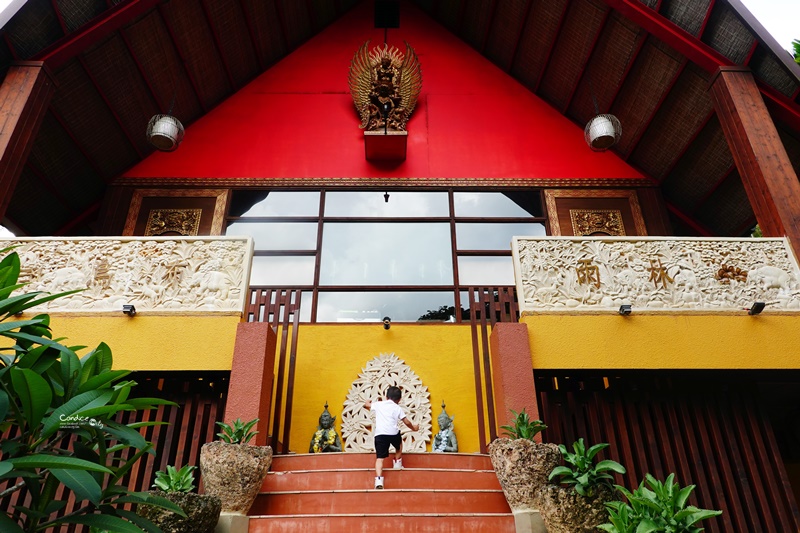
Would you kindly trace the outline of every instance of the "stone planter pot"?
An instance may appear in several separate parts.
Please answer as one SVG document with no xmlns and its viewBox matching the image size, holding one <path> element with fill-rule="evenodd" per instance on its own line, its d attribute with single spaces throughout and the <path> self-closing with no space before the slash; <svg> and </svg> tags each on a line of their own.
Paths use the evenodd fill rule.
<svg viewBox="0 0 800 533">
<path fill-rule="evenodd" d="M 146 505 L 137 505 L 137 514 L 153 522 L 165 533 L 213 533 L 220 516 L 221 508 L 220 498 L 206 494 L 202 495 L 196 493 L 152 491 L 150 493 L 166 498 L 183 509 L 188 518 L 184 518 L 172 512 L 158 507 Z"/>
<path fill-rule="evenodd" d="M 598 526 L 609 521 L 609 517 L 605 503 L 615 499 L 613 489 L 605 486 L 598 487 L 592 497 L 584 497 L 580 495 L 571 487 L 548 485 L 542 489 L 539 496 L 540 512 L 546 526 L 548 533 L 590 533 L 599 532 Z"/>
<path fill-rule="evenodd" d="M 246 515 L 259 491 L 270 467 L 272 458 L 272 449 L 268 446 L 252 446 L 244 444 L 231 444 L 220 441 L 215 441 L 201 446 L 200 467 L 205 493 L 219 497 L 222 503 L 222 512 Z"/>
<path fill-rule="evenodd" d="M 489 446 L 489 454 L 495 471 L 506 499 L 514 515 L 517 531 L 545 532 L 544 525 L 538 511 L 538 496 L 541 489 L 547 485 L 550 472 L 560 463 L 561 456 L 557 445 L 550 443 L 538 443 L 525 439 L 507 439 L 503 438 L 494 440 Z"/>
</svg>

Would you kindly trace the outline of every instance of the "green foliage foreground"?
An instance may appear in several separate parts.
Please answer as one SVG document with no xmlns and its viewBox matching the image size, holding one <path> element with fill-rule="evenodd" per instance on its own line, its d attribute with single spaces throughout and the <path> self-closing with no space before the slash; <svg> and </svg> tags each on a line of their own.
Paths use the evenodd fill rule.
<svg viewBox="0 0 800 533">
<path fill-rule="evenodd" d="M 12 508 L 0 510 L 0 530 L 4 533 L 28 533 L 54 529 L 63 524 L 83 524 L 95 529 L 124 533 L 161 532 L 156 526 L 128 509 L 133 504 L 157 505 L 185 516 L 181 509 L 165 499 L 142 492 L 131 492 L 120 481 L 144 454 L 155 454 L 151 446 L 137 429 L 156 422 L 121 424 L 113 420 L 120 411 L 138 411 L 172 403 L 158 399 L 129 397 L 136 382 L 123 379 L 131 372 L 124 370 L 112 370 L 112 352 L 104 342 L 80 359 L 76 352 L 86 347 L 68 347 L 53 339 L 49 326 L 50 316 L 43 314 L 24 320 L 14 318 L 25 310 L 71 293 L 52 295 L 36 292 L 11 295 L 25 284 L 18 284 L 20 265 L 19 256 L 4 248 L 0 255 L 0 301 L 0 432 L 9 431 L 10 437 L 0 444 L 0 498 L 24 488 L 29 498 Z M 58 516 L 68 501 L 54 499 L 61 485 L 65 485 L 74 495 L 77 504 L 72 512 Z"/>
<path fill-rule="evenodd" d="M 690 485 L 682 488 L 674 481 L 675 475 L 671 473 L 663 483 L 650 474 L 646 474 L 645 480 L 632 492 L 620 486 L 615 486 L 627 499 L 628 503 L 617 501 L 607 503 L 611 522 L 598 527 L 609 533 L 700 533 L 704 529 L 697 526 L 699 521 L 721 515 L 723 511 L 701 509 L 687 504 L 689 497 L 696 485 Z"/>
<path fill-rule="evenodd" d="M 608 447 L 608 443 L 595 444 L 587 449 L 583 437 L 573 444 L 574 453 L 570 453 L 563 444 L 558 445 L 566 466 L 558 466 L 549 474 L 549 481 L 558 478 L 561 484 L 573 485 L 578 494 L 585 497 L 592 497 L 596 488 L 602 485 L 612 487 L 613 476 L 609 472 L 625 474 L 626 470 L 621 464 L 612 460 L 604 460 L 595 464 L 594 459 L 598 452 Z"/>
</svg>

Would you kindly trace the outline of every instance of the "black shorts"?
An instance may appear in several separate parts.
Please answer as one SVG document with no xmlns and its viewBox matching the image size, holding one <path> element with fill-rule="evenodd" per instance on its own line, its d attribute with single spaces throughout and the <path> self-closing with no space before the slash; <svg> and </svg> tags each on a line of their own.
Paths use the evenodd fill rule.
<svg viewBox="0 0 800 533">
<path fill-rule="evenodd" d="M 400 433 L 393 435 L 388 435 L 384 434 L 375 436 L 374 440 L 376 455 L 378 459 L 386 458 L 389 454 L 389 447 L 390 445 L 394 446 L 395 450 L 400 450 L 402 445 L 402 438 Z"/>
</svg>

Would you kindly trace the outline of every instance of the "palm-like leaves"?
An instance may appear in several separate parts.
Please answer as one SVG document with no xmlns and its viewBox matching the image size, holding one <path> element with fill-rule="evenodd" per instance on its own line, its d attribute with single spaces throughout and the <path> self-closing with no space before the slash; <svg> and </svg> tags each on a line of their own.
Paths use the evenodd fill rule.
<svg viewBox="0 0 800 533">
<path fill-rule="evenodd" d="M 523 407 L 523 410 L 518 413 L 511 409 L 512 417 L 511 425 L 500 426 L 504 431 L 504 435 L 512 439 L 524 439 L 533 440 L 536 435 L 548 427 L 540 420 L 532 420 Z"/>
<path fill-rule="evenodd" d="M 260 420 L 257 418 L 246 423 L 242 422 L 239 417 L 230 425 L 223 422 L 216 422 L 223 430 L 216 435 L 222 440 L 227 443 L 238 444 L 247 444 L 259 431 L 251 431 L 252 427 Z"/>
<path fill-rule="evenodd" d="M 157 505 L 183 515 L 182 511 L 172 503 L 130 492 L 119 482 L 145 453 L 154 453 L 151 445 L 139 433 L 137 424 L 118 424 L 112 419 L 121 411 L 133 411 L 171 403 L 156 399 L 131 399 L 130 394 L 135 382 L 121 380 L 130 373 L 124 370 L 113 370 L 111 349 L 103 343 L 82 358 L 75 353 L 83 347 L 68 347 L 53 339 L 49 328 L 50 318 L 46 314 L 18 321 L 14 316 L 69 293 L 50 295 L 38 292 L 13 294 L 24 285 L 18 283 L 20 261 L 16 253 L 10 253 L 0 260 L 0 336 L 11 342 L 0 348 L 0 429 L 11 428 L 10 435 L 1 445 L 0 476 L 9 480 L 8 487 L 26 487 L 30 503 L 0 512 L 0 531 L 18 533 L 51 529 L 69 523 L 122 532 L 140 533 L 155 530 L 153 524 L 124 509 L 123 504 L 130 503 Z M 54 514 L 66 505 L 66 500 L 55 500 L 60 484 L 70 489 L 78 502 L 75 511 L 61 518 Z M 64 446 L 62 440 L 73 434 L 71 449 Z"/>
<path fill-rule="evenodd" d="M 614 460 L 604 460 L 595 464 L 594 459 L 598 452 L 608 447 L 607 443 L 596 444 L 587 449 L 582 437 L 573 446 L 574 453 L 570 453 L 563 444 L 559 445 L 562 457 L 569 466 L 558 466 L 549 474 L 549 479 L 559 478 L 560 483 L 574 486 L 577 493 L 585 497 L 591 497 L 594 493 L 595 488 L 602 484 L 610 486 L 613 478 L 610 472 L 621 474 L 626 472 L 625 468 Z"/>
<path fill-rule="evenodd" d="M 604 531 L 611 533 L 649 533 L 654 532 L 699 533 L 704 530 L 696 525 L 700 521 L 722 514 L 722 511 L 701 509 L 687 504 L 689 496 L 696 486 L 692 485 L 681 488 L 675 481 L 675 475 L 671 473 L 663 483 L 649 474 L 646 474 L 645 479 L 633 493 L 617 485 L 617 489 L 627 498 L 628 504 L 618 501 L 606 503 L 611 521 L 598 527 Z"/>
</svg>

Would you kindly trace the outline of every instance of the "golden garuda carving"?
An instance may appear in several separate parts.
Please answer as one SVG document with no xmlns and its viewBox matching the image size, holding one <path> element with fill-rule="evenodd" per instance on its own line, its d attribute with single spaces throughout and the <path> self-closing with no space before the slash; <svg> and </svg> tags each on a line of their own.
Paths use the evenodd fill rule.
<svg viewBox="0 0 800 533">
<path fill-rule="evenodd" d="M 367 40 L 355 54 L 351 62 L 349 73 L 349 86 L 354 103 L 362 121 L 360 127 L 368 131 L 379 130 L 405 131 L 407 122 L 416 105 L 422 82 L 421 68 L 417 55 L 407 42 L 405 55 L 395 47 L 386 45 L 375 47 L 370 53 Z"/>
</svg>

